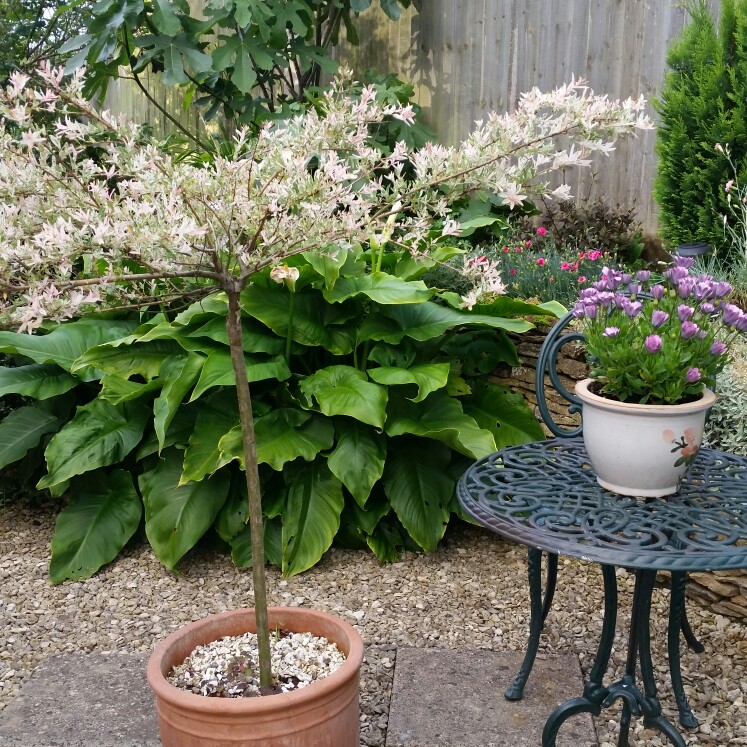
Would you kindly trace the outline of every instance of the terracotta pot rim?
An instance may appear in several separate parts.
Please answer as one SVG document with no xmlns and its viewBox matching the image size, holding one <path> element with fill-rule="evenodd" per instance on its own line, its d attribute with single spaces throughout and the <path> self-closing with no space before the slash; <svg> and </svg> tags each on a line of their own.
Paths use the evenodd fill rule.
<svg viewBox="0 0 747 747">
<path fill-rule="evenodd" d="M 214 614 L 178 628 L 157 645 L 148 660 L 147 669 L 147 681 L 156 696 L 176 706 L 203 712 L 213 712 L 217 709 L 232 714 L 270 713 L 283 710 L 306 701 L 313 701 L 337 689 L 352 677 L 356 677 L 364 655 L 364 645 L 361 637 L 351 625 L 337 617 L 318 610 L 299 607 L 268 607 L 269 619 L 291 613 L 295 616 L 301 615 L 310 619 L 323 620 L 339 629 L 348 640 L 349 650 L 342 666 L 330 675 L 301 689 L 269 696 L 246 698 L 211 698 L 185 691 L 172 685 L 163 674 L 163 660 L 176 642 L 191 632 L 207 626 L 221 619 L 230 619 L 254 613 L 254 608 L 245 608 Z"/>
<path fill-rule="evenodd" d="M 697 412 L 711 407 L 716 402 L 716 396 L 714 392 L 708 389 L 704 389 L 697 400 L 686 403 L 671 405 L 627 403 L 613 400 L 595 394 L 587 388 L 593 383 L 595 379 L 587 378 L 575 383 L 575 392 L 580 399 L 602 409 L 613 411 L 639 411 L 654 416 L 660 415 L 665 416 L 671 416 L 674 409 L 682 413 Z"/>
</svg>

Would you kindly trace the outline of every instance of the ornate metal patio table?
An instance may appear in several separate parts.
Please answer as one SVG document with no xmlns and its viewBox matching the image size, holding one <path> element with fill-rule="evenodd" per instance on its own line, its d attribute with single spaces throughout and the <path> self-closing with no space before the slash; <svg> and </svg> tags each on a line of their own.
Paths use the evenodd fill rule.
<svg viewBox="0 0 747 747">
<path fill-rule="evenodd" d="M 630 717 L 643 717 L 644 726 L 659 730 L 676 747 L 686 747 L 683 737 L 662 713 L 657 693 L 650 647 L 650 624 L 651 600 L 657 571 L 671 571 L 683 584 L 671 603 L 668 639 L 672 679 L 682 682 L 679 667 L 679 633 L 684 607 L 685 572 L 747 568 L 747 458 L 702 448 L 676 495 L 663 499 L 640 499 L 616 495 L 598 486 L 581 438 L 560 438 L 503 449 L 476 462 L 459 480 L 456 493 L 464 510 L 480 524 L 529 548 L 529 579 L 533 620 L 527 657 L 515 683 L 522 687 L 531 669 L 546 609 L 542 610 L 541 557 L 543 550 L 551 558 L 560 554 L 602 564 L 604 585 L 604 620 L 596 657 L 582 696 L 566 701 L 551 714 L 543 730 L 542 747 L 555 747 L 557 733 L 567 718 L 585 712 L 596 715 L 619 699 L 622 703 L 618 747 L 628 747 Z M 603 682 L 612 650 L 617 614 L 617 590 L 615 566 L 635 570 L 635 584 L 625 673 L 621 680 L 605 686 Z M 687 707 L 681 687 L 677 697 Z M 640 667 L 641 688 L 637 681 L 637 663 Z"/>
</svg>

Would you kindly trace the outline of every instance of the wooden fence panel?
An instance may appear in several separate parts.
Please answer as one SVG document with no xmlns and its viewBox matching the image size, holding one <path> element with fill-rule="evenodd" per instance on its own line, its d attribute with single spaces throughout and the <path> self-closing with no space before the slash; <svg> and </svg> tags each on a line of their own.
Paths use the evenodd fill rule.
<svg viewBox="0 0 747 747">
<path fill-rule="evenodd" d="M 683 8 L 672 0 L 426 0 L 421 13 L 407 12 L 398 24 L 392 24 L 372 9 L 361 17 L 359 48 L 342 48 L 338 56 L 358 70 L 369 68 L 396 72 L 416 86 L 416 100 L 424 108 L 428 121 L 444 143 L 457 143 L 486 112 L 511 110 L 521 93 L 535 86 L 547 91 L 566 82 L 573 76 L 585 78 L 595 91 L 617 99 L 642 94 L 650 100 L 660 92 L 666 68 L 666 51 L 671 40 L 680 33 L 687 17 Z M 651 191 L 655 173 L 654 132 L 622 142 L 611 156 L 597 158 L 591 171 L 568 175 L 574 194 L 583 199 L 604 196 L 611 204 L 634 205 L 647 233 L 656 233 L 656 210 Z M 712 10 L 718 14 L 720 0 L 709 0 Z"/>
</svg>

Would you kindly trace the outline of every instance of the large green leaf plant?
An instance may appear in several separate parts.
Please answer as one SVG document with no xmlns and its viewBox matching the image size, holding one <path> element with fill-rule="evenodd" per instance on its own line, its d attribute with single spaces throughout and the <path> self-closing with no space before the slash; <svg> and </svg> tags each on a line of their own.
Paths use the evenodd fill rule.
<svg viewBox="0 0 747 747">
<path fill-rule="evenodd" d="M 543 437 L 540 427 L 521 399 L 484 378 L 500 362 L 518 363 L 508 332 L 524 332 L 533 326 L 520 316 L 555 314 L 555 305 L 540 307 L 500 297 L 484 308 L 453 308 L 412 276 L 426 272 L 434 259 L 407 262 L 405 277 L 396 271 L 407 250 L 390 252 L 391 273 L 370 274 L 370 254 L 359 247 L 333 249 L 321 264 L 313 254 L 292 260 L 300 275 L 294 286 L 273 282 L 265 269 L 241 295 L 243 350 L 247 378 L 252 383 L 257 452 L 266 494 L 265 516 L 281 537 L 268 558 L 290 576 L 315 565 L 337 536 L 349 545 L 368 546 L 383 560 L 393 560 L 406 547 L 434 551 L 456 506 L 451 499 L 459 467 L 502 446 Z M 158 558 L 171 569 L 212 526 L 229 546 L 238 565 L 250 564 L 245 498 L 228 488 L 245 466 L 230 352 L 226 332 L 227 298 L 216 293 L 169 320 L 164 314 L 139 324 L 134 318 L 71 321 L 36 336 L 0 331 L 0 349 L 18 365 L 0 368 L 0 393 L 25 395 L 37 401 L 0 421 L 0 467 L 25 457 L 37 464 L 43 448 L 46 472 L 37 485 L 70 499 L 58 518 L 50 571 L 53 582 L 88 577 L 120 551 L 138 527 L 144 510 L 146 535 Z"/>
</svg>

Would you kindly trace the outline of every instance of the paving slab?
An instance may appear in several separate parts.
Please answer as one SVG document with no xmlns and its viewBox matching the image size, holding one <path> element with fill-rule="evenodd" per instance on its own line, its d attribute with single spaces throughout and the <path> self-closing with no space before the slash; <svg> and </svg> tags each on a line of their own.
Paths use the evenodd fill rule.
<svg viewBox="0 0 747 747">
<path fill-rule="evenodd" d="M 45 659 L 23 687 L 20 694 L 0 714 L 0 747 L 160 747 L 154 700 L 145 677 L 147 654 L 57 654 Z"/>
<path fill-rule="evenodd" d="M 583 687 L 578 659 L 572 655 L 538 657 L 521 701 L 509 702 L 502 695 L 521 665 L 524 655 L 513 652 L 446 650 L 398 647 L 397 652 L 386 747 L 539 747 L 546 718 L 561 702 L 581 694 Z M 580 715 L 564 723 L 557 739 L 557 747 L 599 747 L 589 715 Z"/>
</svg>

